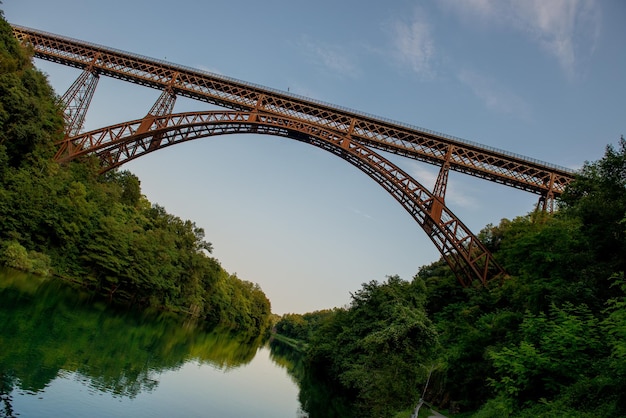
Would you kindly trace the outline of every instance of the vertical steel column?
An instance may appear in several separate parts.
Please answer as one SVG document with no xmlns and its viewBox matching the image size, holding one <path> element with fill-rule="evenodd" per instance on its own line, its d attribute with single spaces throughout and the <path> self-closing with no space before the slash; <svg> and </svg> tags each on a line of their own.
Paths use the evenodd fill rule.
<svg viewBox="0 0 626 418">
<path fill-rule="evenodd" d="M 433 190 L 433 193 L 435 196 L 443 201 L 445 200 L 445 195 L 447 188 L 448 175 L 450 167 L 449 161 L 446 160 L 443 164 L 441 168 Z"/>
<path fill-rule="evenodd" d="M 72 137 L 77 135 L 83 127 L 84 122 L 87 111 L 94 94 L 99 78 L 98 73 L 91 68 L 93 67 L 88 67 L 83 72 L 73 83 L 62 97 L 61 100 L 63 107 L 65 122 L 65 133 L 66 137 Z"/>
<path fill-rule="evenodd" d="M 450 167 L 450 159 L 452 151 L 452 146 L 449 146 L 446 155 L 444 163 L 442 165 L 433 189 L 434 199 L 430 209 L 430 214 L 434 221 L 440 223 L 442 210 L 445 205 L 445 197 Z"/>
<path fill-rule="evenodd" d="M 146 138 L 149 142 L 148 149 L 153 150 L 160 147 L 163 136 L 163 134 L 158 132 L 164 123 L 160 118 L 172 113 L 175 103 L 177 97 L 171 85 L 163 91 L 148 113 L 143 119 L 139 127 L 137 132 L 140 133 L 151 131 L 158 131 L 150 138 Z"/>
<path fill-rule="evenodd" d="M 175 103 L 177 97 L 174 92 L 172 87 L 168 86 L 161 94 L 151 109 L 148 113 L 148 116 L 162 116 L 167 115 L 172 113 Z"/>
<path fill-rule="evenodd" d="M 554 211 L 554 195 L 552 191 L 548 191 L 547 193 L 540 196 L 537 205 L 537 211 L 541 210 L 543 212 L 553 213 Z"/>
<path fill-rule="evenodd" d="M 168 124 L 163 119 L 163 117 L 171 114 L 175 105 L 176 95 L 171 84 L 165 88 L 148 113 L 142 120 L 136 132 L 138 134 L 151 133 L 141 139 L 142 147 L 149 151 L 157 150 L 161 145 L 164 133 L 159 130 Z M 113 161 L 117 161 L 120 149 L 113 151 L 117 154 L 113 156 L 111 150 L 103 152 L 99 155 L 103 167 L 110 166 Z"/>
<path fill-rule="evenodd" d="M 553 172 L 550 176 L 549 180 L 546 185 L 547 189 L 539 198 L 537 205 L 537 210 L 541 210 L 543 212 L 554 213 L 554 201 L 555 199 L 553 191 L 555 174 Z"/>
</svg>

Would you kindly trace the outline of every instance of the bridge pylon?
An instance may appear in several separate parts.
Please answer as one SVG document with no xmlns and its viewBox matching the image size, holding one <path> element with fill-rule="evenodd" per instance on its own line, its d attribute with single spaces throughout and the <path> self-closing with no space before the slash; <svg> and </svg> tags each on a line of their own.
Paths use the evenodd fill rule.
<svg viewBox="0 0 626 418">
<path fill-rule="evenodd" d="M 445 159 L 441 166 L 438 176 L 433 189 L 433 194 L 434 198 L 430 207 L 430 217 L 436 222 L 440 222 L 443 209 L 445 206 L 445 196 L 447 188 L 448 177 L 450 169 L 450 159 L 452 150 L 452 146 L 448 146 L 448 150 L 446 154 Z"/>
<path fill-rule="evenodd" d="M 158 131 L 164 123 L 161 117 L 172 114 L 172 113 L 177 97 L 171 85 L 164 89 L 148 113 L 143 119 L 138 129 L 139 134 L 151 131 L 157 131 L 151 138 L 147 139 L 149 149 L 158 149 L 163 138 L 163 133 L 159 133 Z M 156 123 L 156 127 L 152 125 Z"/>
<path fill-rule="evenodd" d="M 61 98 L 61 102 L 63 107 L 65 122 L 65 137 L 71 137 L 78 135 L 83 127 L 86 114 L 94 94 L 99 78 L 97 71 L 92 66 L 88 66 L 72 84 Z"/>
<path fill-rule="evenodd" d="M 177 97 L 172 87 L 169 86 L 164 89 L 159 97 L 147 115 L 150 116 L 163 116 L 171 114 L 173 110 Z"/>
<path fill-rule="evenodd" d="M 555 200 L 555 196 L 552 189 L 554 184 L 554 174 L 551 174 L 546 185 L 547 187 L 545 192 L 540 195 L 537 205 L 537 210 L 539 211 L 551 213 L 555 210 L 554 204 Z"/>
<path fill-rule="evenodd" d="M 170 85 L 165 88 L 148 113 L 140 121 L 135 133 L 142 137 L 141 141 L 147 152 L 160 148 L 164 137 L 163 129 L 166 125 L 164 117 L 172 114 L 177 97 L 173 87 Z M 123 152 L 121 149 L 109 149 L 102 152 L 99 157 L 106 166 L 111 166 L 118 160 Z M 62 154 L 58 153 L 55 157 L 61 158 Z M 64 144 L 61 144 L 61 150 Z"/>
<path fill-rule="evenodd" d="M 550 192 L 550 191 L 545 194 L 540 196 L 538 200 L 537 207 L 537 211 L 552 213 L 555 211 L 554 202 L 555 199 L 553 193 Z"/>
</svg>

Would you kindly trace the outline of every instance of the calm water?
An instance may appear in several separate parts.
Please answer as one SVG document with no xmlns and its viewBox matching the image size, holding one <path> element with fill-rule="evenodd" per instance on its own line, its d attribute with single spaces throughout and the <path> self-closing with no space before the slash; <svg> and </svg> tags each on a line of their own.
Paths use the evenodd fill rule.
<svg viewBox="0 0 626 418">
<path fill-rule="evenodd" d="M 56 281 L 46 281 L 16 272 L 0 270 L 0 417 L 87 417 L 306 417 L 298 401 L 299 387 L 286 370 L 293 372 L 294 363 L 289 358 L 273 352 L 259 342 L 217 331 L 206 332 L 191 324 L 181 324 L 162 315 L 149 317 L 117 312 Z"/>
</svg>

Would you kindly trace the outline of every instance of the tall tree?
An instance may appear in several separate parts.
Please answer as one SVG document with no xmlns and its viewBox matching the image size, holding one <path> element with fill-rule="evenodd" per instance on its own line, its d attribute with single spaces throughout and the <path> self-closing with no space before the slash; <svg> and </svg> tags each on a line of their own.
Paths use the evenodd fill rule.
<svg viewBox="0 0 626 418">
<path fill-rule="evenodd" d="M 308 354 L 312 365 L 319 366 L 347 392 L 355 396 L 364 416 L 387 416 L 416 402 L 419 395 L 416 390 L 426 381 L 426 366 L 431 359 L 437 343 L 436 332 L 425 311 L 425 289 L 423 281 L 417 278 L 411 282 L 402 281 L 398 276 L 392 276 L 384 283 L 373 281 L 366 283 L 352 295 L 352 301 L 348 309 L 335 311 L 334 315 L 325 320 L 311 339 L 311 348 Z"/>
<path fill-rule="evenodd" d="M 607 280 L 615 273 L 625 274 L 626 268 L 626 224 L 624 220 L 626 216 L 626 140 L 622 135 L 617 147 L 608 144 L 603 158 L 595 162 L 587 162 L 563 195 L 561 199 L 563 207 L 570 215 L 579 219 L 582 223 L 581 231 L 586 237 L 593 255 L 595 271 L 591 274 L 603 282 L 597 284 L 604 289 Z"/>
<path fill-rule="evenodd" d="M 31 52 L 22 47 L 14 37 L 10 26 L 0 10 L 0 145 L 5 145 L 9 164 L 13 166 L 19 165 L 24 159 L 32 154 L 37 148 L 49 157 L 53 151 L 53 141 L 61 138 L 63 129 L 63 120 L 62 113 L 54 98 L 54 94 L 45 76 L 32 65 L 31 58 Z"/>
</svg>

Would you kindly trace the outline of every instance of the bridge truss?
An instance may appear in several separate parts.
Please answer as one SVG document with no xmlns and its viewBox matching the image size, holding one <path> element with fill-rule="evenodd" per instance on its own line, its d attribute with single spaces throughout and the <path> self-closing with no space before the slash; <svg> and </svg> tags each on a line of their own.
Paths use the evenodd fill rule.
<svg viewBox="0 0 626 418">
<path fill-rule="evenodd" d="M 56 159 L 65 162 L 87 154 L 95 154 L 100 158 L 103 172 L 115 168 L 128 161 L 155 150 L 184 141 L 215 135 L 238 133 L 256 133 L 288 137 L 322 148 L 344 159 L 366 173 L 392 195 L 411 215 L 428 235 L 464 286 L 476 281 L 483 284 L 504 276 L 504 272 L 487 249 L 444 204 L 448 172 L 452 170 L 540 195 L 541 208 L 550 210 L 554 198 L 561 194 L 574 175 L 571 170 L 425 129 L 396 122 L 246 82 L 69 38 L 13 25 L 15 38 L 33 47 L 35 57 L 85 70 L 63 98 L 68 124 L 66 140 L 60 141 Z M 79 135 L 83 120 L 100 74 L 164 91 L 146 117 Z M 441 170 L 432 193 L 374 150 L 379 150 L 440 166 Z M 209 103 L 230 110 L 171 114 L 175 99 L 178 95 Z"/>
</svg>

